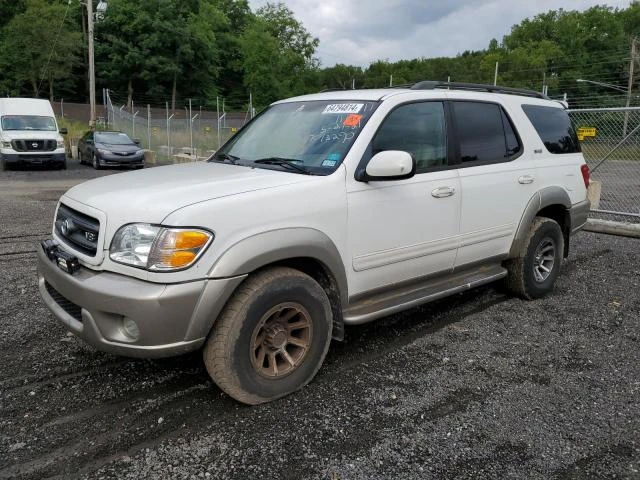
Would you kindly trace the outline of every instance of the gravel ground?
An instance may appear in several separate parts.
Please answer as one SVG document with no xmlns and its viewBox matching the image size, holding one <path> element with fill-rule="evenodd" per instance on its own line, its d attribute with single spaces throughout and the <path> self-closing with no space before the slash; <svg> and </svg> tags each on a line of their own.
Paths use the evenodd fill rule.
<svg viewBox="0 0 640 480">
<path fill-rule="evenodd" d="M 198 354 L 157 361 L 128 359 L 97 352 L 59 327 L 38 297 L 35 251 L 37 240 L 48 235 L 57 198 L 69 186 L 92 176 L 115 173 L 74 166 L 63 172 L 27 171 L 0 173 L 0 478 L 69 478 L 104 479 L 177 478 L 406 479 L 445 478 L 640 478 L 640 241 L 583 232 L 577 236 L 553 294 L 541 300 L 528 302 L 506 296 L 496 285 L 481 288 L 363 326 L 347 328 L 345 343 L 334 343 L 316 380 L 301 392 L 267 405 L 247 408 L 231 400 L 209 381 Z"/>
</svg>

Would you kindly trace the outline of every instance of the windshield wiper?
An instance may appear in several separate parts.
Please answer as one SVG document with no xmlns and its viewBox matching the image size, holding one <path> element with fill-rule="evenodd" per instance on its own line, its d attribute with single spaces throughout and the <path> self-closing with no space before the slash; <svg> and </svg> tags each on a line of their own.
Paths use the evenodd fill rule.
<svg viewBox="0 0 640 480">
<path fill-rule="evenodd" d="M 212 155 L 212 160 L 215 161 L 222 162 L 227 161 L 231 163 L 231 164 L 238 165 L 237 161 L 239 160 L 239 157 L 234 156 L 227 153 L 221 152 L 222 153 Z"/>
<path fill-rule="evenodd" d="M 313 175 L 313 173 L 307 168 L 305 166 L 296 164 L 295 162 L 300 162 L 300 160 L 280 157 L 269 157 L 253 161 L 257 164 L 262 164 L 277 165 L 292 169 L 304 174 L 309 175 Z"/>
</svg>

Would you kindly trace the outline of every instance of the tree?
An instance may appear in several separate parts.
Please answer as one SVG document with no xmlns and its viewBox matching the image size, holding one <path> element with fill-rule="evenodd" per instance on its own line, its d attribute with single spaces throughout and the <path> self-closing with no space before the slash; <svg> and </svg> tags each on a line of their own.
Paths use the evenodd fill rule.
<svg viewBox="0 0 640 480">
<path fill-rule="evenodd" d="M 53 101 L 54 85 L 58 82 L 65 82 L 72 79 L 71 73 L 73 68 L 79 61 L 81 34 L 73 29 L 72 22 L 68 14 L 68 7 L 57 3 L 48 3 L 43 0 L 26 0 L 24 11 L 13 16 L 3 30 L 4 34 L 0 50 L 0 71 L 12 73 L 5 80 L 3 87 L 10 90 L 15 94 L 19 94 L 30 89 L 32 95 L 39 96 L 44 86 L 49 86 L 49 96 Z"/>
<path fill-rule="evenodd" d="M 0 31 L 16 14 L 24 12 L 26 8 L 25 1 L 23 0 L 14 0 L 12 1 L 4 1 L 0 2 Z"/>
<path fill-rule="evenodd" d="M 127 88 L 127 104 L 131 105 L 134 89 L 152 97 L 159 97 L 171 92 L 172 108 L 175 108 L 178 86 L 180 82 L 181 94 L 209 97 L 216 80 L 218 53 L 214 31 L 227 20 L 212 2 L 202 1 L 178 2 L 174 0 L 159 0 L 155 2 L 131 2 L 127 0 L 112 0 L 103 21 L 99 23 L 96 30 L 97 40 L 97 67 L 100 77 L 113 88 Z"/>
<path fill-rule="evenodd" d="M 262 106 L 282 97 L 304 93 L 318 85 L 318 61 L 314 56 L 315 50 L 319 43 L 318 39 L 311 36 L 299 21 L 295 19 L 292 11 L 281 3 L 275 4 L 269 3 L 256 12 L 256 16 L 246 28 L 241 40 L 244 72 L 244 84 L 253 94 L 256 104 Z"/>
</svg>

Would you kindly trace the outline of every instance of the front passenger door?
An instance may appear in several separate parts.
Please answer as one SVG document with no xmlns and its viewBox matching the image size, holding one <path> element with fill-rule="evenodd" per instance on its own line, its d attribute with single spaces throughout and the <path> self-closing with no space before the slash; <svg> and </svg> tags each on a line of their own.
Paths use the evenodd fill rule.
<svg viewBox="0 0 640 480">
<path fill-rule="evenodd" d="M 425 101 L 398 106 L 388 114 L 375 135 L 361 163 L 362 168 L 376 152 L 399 149 L 411 153 L 417 164 L 416 175 L 410 179 L 390 181 L 348 182 L 349 249 L 352 265 L 349 294 L 356 295 L 381 287 L 452 269 L 457 248 L 460 202 L 458 173 L 448 165 L 449 153 L 445 103 L 438 101 Z"/>
</svg>

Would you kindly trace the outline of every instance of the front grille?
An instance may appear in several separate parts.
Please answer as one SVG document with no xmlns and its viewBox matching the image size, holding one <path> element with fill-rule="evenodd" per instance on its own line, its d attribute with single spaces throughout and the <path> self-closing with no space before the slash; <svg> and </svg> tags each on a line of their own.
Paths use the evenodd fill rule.
<svg viewBox="0 0 640 480">
<path fill-rule="evenodd" d="M 135 152 L 111 152 L 115 155 L 120 156 L 131 156 L 135 154 Z"/>
<path fill-rule="evenodd" d="M 78 321 L 82 322 L 82 308 L 74 303 L 67 299 L 62 295 L 52 286 L 47 282 L 45 282 L 45 288 L 49 294 L 53 299 L 65 312 Z"/>
<path fill-rule="evenodd" d="M 77 250 L 87 255 L 92 256 L 96 256 L 100 225 L 98 220 L 90 216 L 77 211 L 63 204 L 60 204 L 55 223 L 55 230 L 58 236 L 67 244 Z"/>
<path fill-rule="evenodd" d="M 14 140 L 11 142 L 14 150 L 20 152 L 47 151 L 52 151 L 56 150 L 57 146 L 57 140 L 37 140 L 21 139 L 19 140 Z"/>
</svg>

